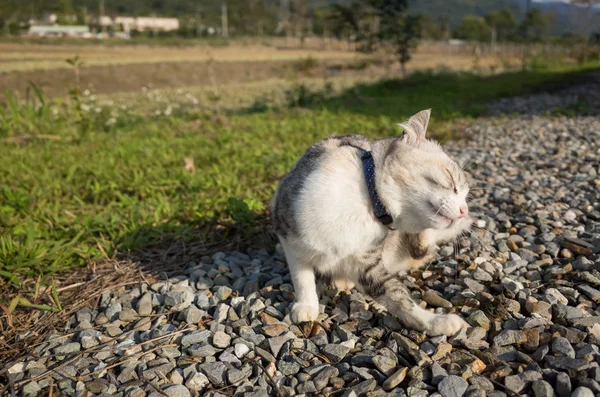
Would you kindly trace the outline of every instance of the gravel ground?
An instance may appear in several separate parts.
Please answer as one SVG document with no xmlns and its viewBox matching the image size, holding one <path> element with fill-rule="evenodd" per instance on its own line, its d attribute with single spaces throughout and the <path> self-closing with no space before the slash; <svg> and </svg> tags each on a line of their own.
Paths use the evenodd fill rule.
<svg viewBox="0 0 600 397">
<path fill-rule="evenodd" d="M 491 114 L 512 114 L 516 113 L 535 114 L 542 114 L 555 112 L 597 115 L 600 111 L 600 72 L 591 72 L 586 74 L 586 83 L 573 85 L 551 92 L 544 92 L 533 95 L 503 98 L 490 104 L 489 109 Z"/>
<path fill-rule="evenodd" d="M 458 312 L 472 327 L 455 337 L 431 337 L 403 328 L 394 317 L 356 291 L 336 296 L 334 290 L 323 291 L 321 322 L 299 327 L 290 323 L 288 313 L 294 292 L 282 255 L 259 250 L 247 252 L 220 252 L 200 258 L 178 277 L 148 285 L 142 283 L 104 294 L 96 306 L 81 310 L 66 324 L 62 333 L 48 336 L 47 341 L 34 349 L 38 357 L 9 368 L 11 382 L 22 395 L 37 395 L 53 386 L 62 395 L 163 396 L 291 396 L 295 395 L 378 396 L 496 396 L 534 395 L 539 397 L 600 396 L 600 118 L 588 117 L 564 118 L 523 117 L 515 119 L 495 118 L 479 121 L 468 130 L 470 138 L 448 144 L 448 150 L 457 157 L 468 159 L 473 188 L 471 211 L 478 220 L 472 234 L 459 239 L 456 251 L 452 245 L 440 247 L 439 258 L 424 271 L 405 277 L 416 298 L 438 312 Z"/>
</svg>

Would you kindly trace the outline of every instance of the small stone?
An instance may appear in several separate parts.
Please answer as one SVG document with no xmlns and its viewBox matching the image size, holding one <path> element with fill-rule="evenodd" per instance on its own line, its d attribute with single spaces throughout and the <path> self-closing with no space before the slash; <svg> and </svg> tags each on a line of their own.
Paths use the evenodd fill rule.
<svg viewBox="0 0 600 397">
<path fill-rule="evenodd" d="M 227 372 L 227 377 L 229 385 L 230 384 L 235 384 L 239 382 L 243 379 L 247 377 L 247 376 L 243 371 L 233 368 Z"/>
<path fill-rule="evenodd" d="M 594 397 L 594 394 L 589 388 L 581 386 L 577 388 L 576 388 L 571 395 L 571 397 Z"/>
<path fill-rule="evenodd" d="M 312 380 L 314 384 L 316 389 L 320 391 L 326 387 L 330 379 L 339 376 L 339 370 L 334 367 L 328 366 L 323 369 L 315 376 L 314 376 Z"/>
<path fill-rule="evenodd" d="M 140 316 L 148 316 L 152 314 L 153 305 L 152 304 L 152 294 L 151 292 L 147 292 L 142 295 L 142 297 L 138 300 L 137 305 L 137 311 Z"/>
<path fill-rule="evenodd" d="M 165 300 L 164 302 L 166 306 L 172 307 L 172 310 L 180 311 L 188 307 L 193 303 L 194 299 L 194 294 L 188 290 L 182 291 L 170 291 L 165 294 Z"/>
<path fill-rule="evenodd" d="M 485 291 L 486 289 L 482 284 L 474 280 L 469 278 L 465 278 L 463 281 L 466 286 L 474 293 L 479 293 Z"/>
<path fill-rule="evenodd" d="M 476 310 L 468 317 L 467 321 L 473 326 L 480 327 L 486 330 L 490 330 L 490 321 L 487 317 L 484 312 L 480 310 Z"/>
<path fill-rule="evenodd" d="M 99 380 L 95 380 L 87 381 L 85 384 L 86 389 L 90 392 L 96 394 L 102 393 L 106 390 L 108 385 L 104 381 L 97 379 Z"/>
<path fill-rule="evenodd" d="M 144 317 L 139 320 L 135 323 L 133 328 L 134 330 L 142 332 L 147 331 L 151 329 L 152 321 L 153 320 L 149 317 Z"/>
<path fill-rule="evenodd" d="M 212 345 L 206 342 L 202 342 L 204 343 L 192 345 L 188 347 L 188 352 L 191 356 L 196 357 L 211 357 L 215 355 L 217 351 Z"/>
<path fill-rule="evenodd" d="M 29 382 L 23 386 L 22 391 L 23 396 L 38 396 L 42 389 L 36 381 L 31 381 L 33 382 Z"/>
<path fill-rule="evenodd" d="M 56 347 L 53 351 L 55 355 L 66 355 L 80 351 L 81 347 L 80 343 L 75 342 L 72 342 L 68 343 L 62 344 Z"/>
<path fill-rule="evenodd" d="M 584 294 L 589 298 L 596 303 L 600 303 L 600 291 L 587 285 L 583 284 L 584 285 L 579 285 L 578 284 L 577 289 Z"/>
<path fill-rule="evenodd" d="M 387 376 L 391 375 L 396 367 L 396 361 L 386 356 L 377 355 L 372 358 L 374 364 L 377 369 Z"/>
<path fill-rule="evenodd" d="M 442 380 L 438 385 L 438 390 L 443 397 L 462 397 L 466 391 L 468 387 L 467 381 L 460 377 L 455 375 L 449 375 Z"/>
<path fill-rule="evenodd" d="M 572 263 L 574 270 L 586 271 L 590 270 L 593 266 L 593 262 L 588 259 L 584 256 L 580 256 Z"/>
<path fill-rule="evenodd" d="M 488 379 L 482 376 L 481 376 L 476 375 L 472 376 L 468 379 L 469 383 L 479 389 L 483 390 L 487 392 L 495 390 L 494 389 L 494 384 Z"/>
<path fill-rule="evenodd" d="M 213 315 L 214 321 L 218 324 L 225 322 L 227 319 L 230 307 L 226 304 L 219 304 Z"/>
<path fill-rule="evenodd" d="M 435 361 L 440 360 L 446 357 L 452 350 L 452 345 L 449 343 L 443 342 L 438 345 L 438 346 L 435 353 L 431 358 Z"/>
<path fill-rule="evenodd" d="M 335 363 L 337 363 L 344 359 L 351 349 L 347 346 L 335 344 L 327 344 L 321 348 L 322 352 L 330 359 Z"/>
<path fill-rule="evenodd" d="M 205 314 L 205 312 L 199 309 L 194 305 L 191 305 L 185 309 L 183 313 L 184 318 L 186 323 L 191 324 L 198 324 L 202 319 L 202 318 Z"/>
<path fill-rule="evenodd" d="M 176 348 L 167 346 L 167 347 L 160 348 L 157 352 L 160 357 L 171 358 L 176 358 L 181 356 L 181 352 Z"/>
<path fill-rule="evenodd" d="M 439 385 L 439 384 L 442 380 L 448 376 L 448 375 L 447 371 L 440 366 L 437 361 L 434 361 L 431 367 L 432 375 L 432 380 L 431 380 L 433 385 Z"/>
<path fill-rule="evenodd" d="M 241 359 L 242 358 L 250 351 L 250 349 L 247 345 L 240 343 L 236 343 L 234 347 L 234 352 L 237 358 Z"/>
<path fill-rule="evenodd" d="M 590 244 L 582 240 L 566 237 L 562 243 L 562 247 L 567 249 L 573 252 L 578 255 L 591 255 L 593 251 L 593 246 Z"/>
<path fill-rule="evenodd" d="M 398 386 L 405 379 L 407 372 L 408 374 L 408 368 L 406 367 L 402 367 L 404 368 L 399 369 L 385 380 L 382 386 L 384 390 L 389 391 L 390 391 Z"/>
<path fill-rule="evenodd" d="M 568 374 L 564 372 L 558 372 L 556 379 L 556 392 L 558 395 L 558 397 L 570 397 L 571 393 L 571 383 L 570 378 Z"/>
<path fill-rule="evenodd" d="M 262 332 L 266 335 L 271 337 L 275 337 L 280 335 L 286 332 L 289 328 L 286 324 L 280 323 L 274 323 L 276 324 L 271 324 L 263 326 L 262 328 Z"/>
<path fill-rule="evenodd" d="M 547 355 L 544 359 L 546 364 L 551 368 L 567 370 L 582 370 L 588 368 L 589 364 L 585 359 L 575 359 L 568 357 L 558 357 Z"/>
<path fill-rule="evenodd" d="M 277 357 L 283 346 L 286 343 L 291 339 L 293 339 L 293 335 L 286 334 L 276 337 L 270 338 L 269 341 L 269 346 L 274 356 Z"/>
<path fill-rule="evenodd" d="M 297 374 L 300 370 L 300 364 L 295 361 L 293 361 L 279 360 L 277 363 L 277 367 L 280 372 L 285 376 L 293 375 Z"/>
<path fill-rule="evenodd" d="M 373 379 L 369 379 L 371 380 L 366 380 L 352 387 L 352 391 L 353 391 L 359 396 L 367 393 L 374 390 L 377 385 L 377 382 Z"/>
<path fill-rule="evenodd" d="M 568 357 L 575 358 L 575 351 L 567 339 L 563 337 L 556 337 L 553 341 L 551 347 L 552 351 L 555 355 Z"/>
<path fill-rule="evenodd" d="M 256 354 L 257 354 L 268 362 L 275 362 L 276 360 L 274 356 L 272 354 L 265 350 L 258 347 L 255 347 Z"/>
<path fill-rule="evenodd" d="M 202 330 L 200 331 L 195 331 L 188 334 L 184 335 L 181 341 L 182 346 L 184 347 L 195 344 L 208 341 L 208 340 L 211 335 L 210 331 L 206 330 Z"/>
<path fill-rule="evenodd" d="M 513 375 L 511 376 L 507 376 L 504 381 L 506 388 L 512 392 L 516 393 L 520 393 L 525 387 L 525 383 L 521 378 L 521 377 L 517 375 Z"/>
<path fill-rule="evenodd" d="M 527 342 L 525 338 L 521 331 L 513 330 L 503 330 L 493 339 L 495 346 L 504 346 Z"/>
<path fill-rule="evenodd" d="M 189 389 L 195 391 L 202 391 L 205 387 L 209 385 L 210 381 L 203 373 L 198 372 L 194 372 L 189 376 L 187 381 L 185 382 L 185 386 Z"/>
<path fill-rule="evenodd" d="M 316 387 L 312 381 L 307 381 L 297 386 L 296 390 L 299 394 L 303 394 L 316 393 L 317 391 Z"/>
<path fill-rule="evenodd" d="M 147 369 L 143 372 L 143 376 L 145 380 L 151 380 L 156 377 L 163 378 L 171 371 L 175 368 L 174 362 L 166 361 L 153 366 Z"/>
<path fill-rule="evenodd" d="M 543 301 L 539 301 L 537 302 L 533 302 L 529 307 L 529 312 L 533 314 L 534 313 L 540 316 L 549 320 L 552 320 L 552 316 L 551 305 L 548 303 Z M 526 307 L 527 309 L 527 305 L 526 303 Z"/>
<path fill-rule="evenodd" d="M 118 303 L 111 303 L 107 308 L 105 311 L 105 314 L 109 320 L 110 321 L 112 321 L 118 319 L 119 314 L 122 309 L 122 307 L 121 303 L 116 302 Z"/>
<path fill-rule="evenodd" d="M 134 310 L 130 308 L 125 308 L 119 313 L 118 317 L 120 321 L 125 322 L 129 322 L 134 321 L 138 319 L 138 313 Z"/>
<path fill-rule="evenodd" d="M 211 383 L 216 387 L 220 387 L 225 385 L 226 381 L 226 376 L 227 368 L 224 363 L 218 362 L 213 362 L 211 363 L 205 363 L 200 365 L 201 369 Z"/>
<path fill-rule="evenodd" d="M 174 386 L 170 386 L 163 390 L 163 392 L 166 396 L 171 397 L 190 397 L 191 395 L 189 389 L 182 385 L 176 385 Z"/>
<path fill-rule="evenodd" d="M 567 210 L 563 216 L 563 220 L 564 219 L 568 221 L 572 221 L 576 220 L 577 216 L 575 212 L 573 210 L 569 209 L 570 210 Z"/>
<path fill-rule="evenodd" d="M 225 300 L 229 298 L 232 292 L 232 288 L 225 286 L 219 286 L 213 289 L 213 294 L 219 298 L 219 300 Z"/>
<path fill-rule="evenodd" d="M 433 307 L 450 308 L 453 306 L 450 302 L 440 296 L 431 290 L 427 290 L 424 294 L 423 296 L 423 300 L 429 305 Z"/>
<path fill-rule="evenodd" d="M 547 382 L 543 380 L 538 380 L 534 382 L 533 381 L 532 387 L 535 397 L 553 397 L 554 395 L 554 391 L 551 385 Z"/>
<path fill-rule="evenodd" d="M 230 345 L 231 337 L 232 336 L 230 336 L 224 332 L 220 331 L 219 331 L 214 334 L 212 344 L 213 342 L 213 345 L 219 348 L 226 348 Z"/>
</svg>

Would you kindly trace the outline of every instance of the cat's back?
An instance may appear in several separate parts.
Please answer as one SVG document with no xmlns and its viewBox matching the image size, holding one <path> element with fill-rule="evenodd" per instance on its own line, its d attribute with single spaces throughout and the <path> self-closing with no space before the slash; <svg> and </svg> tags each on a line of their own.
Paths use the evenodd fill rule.
<svg viewBox="0 0 600 397">
<path fill-rule="evenodd" d="M 329 176 L 343 183 L 344 172 L 352 172 L 351 166 L 359 162 L 359 158 L 355 155 L 358 150 L 371 151 L 372 140 L 362 135 L 343 135 L 330 137 L 318 142 L 307 149 L 303 155 L 299 158 L 289 173 L 284 176 L 280 182 L 272 202 L 272 211 L 273 225 L 277 233 L 284 236 L 290 233 L 298 234 L 298 224 L 295 204 L 302 198 L 308 181 Z M 316 185 L 323 184 L 332 189 L 330 181 L 316 182 Z"/>
</svg>

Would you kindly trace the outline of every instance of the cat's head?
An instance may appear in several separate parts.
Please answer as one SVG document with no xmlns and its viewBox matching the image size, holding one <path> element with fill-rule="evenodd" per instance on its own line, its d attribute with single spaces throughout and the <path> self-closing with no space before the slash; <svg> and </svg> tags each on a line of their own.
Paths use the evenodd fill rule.
<svg viewBox="0 0 600 397">
<path fill-rule="evenodd" d="M 406 123 L 400 124 L 404 129 L 404 135 L 392 144 L 385 157 L 384 163 L 385 175 L 384 184 L 392 215 L 396 214 L 393 225 L 406 232 L 420 232 L 426 229 L 444 230 L 445 235 L 453 236 L 470 227 L 472 221 L 469 215 L 467 196 L 469 189 L 466 176 L 460 166 L 446 154 L 438 143 L 425 137 L 431 110 L 424 110 L 412 116 Z"/>
</svg>

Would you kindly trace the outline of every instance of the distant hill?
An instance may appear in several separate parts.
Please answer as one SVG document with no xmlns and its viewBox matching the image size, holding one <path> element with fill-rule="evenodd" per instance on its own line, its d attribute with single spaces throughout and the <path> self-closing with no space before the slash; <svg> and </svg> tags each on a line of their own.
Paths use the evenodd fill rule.
<svg viewBox="0 0 600 397">
<path fill-rule="evenodd" d="M 426 14 L 436 18 L 443 16 L 448 16 L 451 26 L 456 27 L 464 15 L 475 15 L 484 16 L 490 12 L 506 8 L 512 10 L 520 22 L 524 16 L 528 6 L 528 0 L 411 0 L 411 12 L 417 14 Z M 592 16 L 585 15 L 585 10 L 580 6 L 573 5 L 568 1 L 538 1 L 530 2 L 531 8 L 538 8 L 544 12 L 553 15 L 554 21 L 551 34 L 578 33 L 583 33 L 585 28 L 581 25 L 587 25 L 588 33 L 600 31 L 600 7 L 595 7 L 592 11 Z"/>
</svg>

